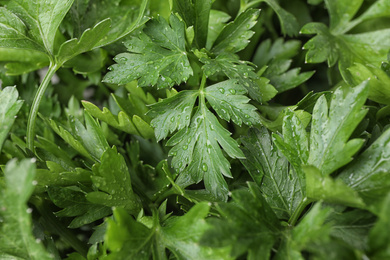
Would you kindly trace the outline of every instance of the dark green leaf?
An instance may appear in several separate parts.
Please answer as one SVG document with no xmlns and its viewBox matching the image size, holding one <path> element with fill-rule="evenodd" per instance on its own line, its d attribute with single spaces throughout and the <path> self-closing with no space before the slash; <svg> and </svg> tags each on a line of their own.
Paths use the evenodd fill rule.
<svg viewBox="0 0 390 260">
<path fill-rule="evenodd" d="M 248 136 L 241 139 L 245 147 L 244 152 L 247 159 L 241 161 L 248 169 L 263 193 L 266 200 L 276 213 L 279 218 L 288 220 L 297 208 L 303 199 L 301 183 L 302 181 L 298 175 L 293 171 L 289 169 L 288 161 L 274 145 L 271 141 L 271 137 L 266 128 L 263 127 L 259 129 L 251 129 Z"/>
<path fill-rule="evenodd" d="M 184 0 L 186 1 L 178 0 L 174 0 L 173 3 L 173 12 L 177 12 L 184 20 L 187 26 L 188 27 L 193 26 L 195 35 L 194 39 L 194 43 L 196 48 L 200 49 L 206 46 L 207 37 L 208 33 L 210 12 L 212 1 L 210 0 Z"/>
</svg>

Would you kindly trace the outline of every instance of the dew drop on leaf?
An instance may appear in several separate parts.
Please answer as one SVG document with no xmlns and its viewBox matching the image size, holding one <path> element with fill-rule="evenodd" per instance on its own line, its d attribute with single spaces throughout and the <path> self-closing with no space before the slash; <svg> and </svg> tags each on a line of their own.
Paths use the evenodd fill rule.
<svg viewBox="0 0 390 260">
<path fill-rule="evenodd" d="M 231 89 L 228 91 L 232 94 L 236 94 L 236 90 L 235 89 Z"/>
<path fill-rule="evenodd" d="M 185 144 L 183 147 L 183 150 L 187 150 L 188 148 L 187 144 L 186 146 Z"/>
<path fill-rule="evenodd" d="M 226 91 L 222 88 L 219 88 L 220 93 L 224 94 L 225 92 Z"/>
<path fill-rule="evenodd" d="M 208 169 L 208 168 L 207 164 L 203 163 L 202 165 L 202 169 L 205 173 Z"/>
</svg>

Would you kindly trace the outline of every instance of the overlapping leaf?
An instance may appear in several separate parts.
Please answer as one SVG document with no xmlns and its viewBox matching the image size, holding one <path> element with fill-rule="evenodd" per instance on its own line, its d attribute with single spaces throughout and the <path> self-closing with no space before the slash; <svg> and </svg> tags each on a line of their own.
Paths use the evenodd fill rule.
<svg viewBox="0 0 390 260">
<path fill-rule="evenodd" d="M 32 231 L 32 222 L 31 215 L 32 209 L 27 207 L 27 203 L 34 190 L 35 165 L 31 161 L 26 159 L 18 163 L 16 160 L 10 161 L 5 168 L 5 187 L 1 190 L 0 197 L 0 215 L 1 219 L 0 228 L 0 245 L 1 257 L 5 259 L 24 259 L 45 260 L 51 258 L 44 248 L 42 243 L 33 236 Z"/>
<path fill-rule="evenodd" d="M 271 141 L 271 137 L 266 128 L 262 127 L 261 129 L 251 129 L 248 136 L 241 138 L 245 147 L 243 150 L 246 157 L 242 162 L 246 167 L 264 195 L 267 202 L 273 209 L 279 218 L 286 219 L 290 218 L 303 200 L 304 187 L 302 187 L 302 176 L 298 176 L 297 173 L 291 170 L 287 160 Z"/>
<path fill-rule="evenodd" d="M 151 122 L 152 126 L 155 127 L 155 131 L 156 139 L 159 141 L 167 137 L 169 133 L 173 133 L 174 131 L 182 129 L 190 124 L 191 118 L 192 113 L 195 102 L 198 96 L 198 91 L 182 91 L 175 95 L 151 106 L 151 110 L 147 114 L 154 119 Z"/>
<path fill-rule="evenodd" d="M 220 117 L 226 121 L 232 120 L 235 124 L 242 126 L 242 123 L 249 125 L 249 126 L 258 124 L 260 122 L 259 115 L 255 112 L 256 108 L 252 105 L 247 103 L 251 100 L 244 95 L 247 93 L 246 89 L 232 80 L 228 80 L 213 85 L 205 89 L 205 95 L 208 102 L 218 115 Z"/>
<path fill-rule="evenodd" d="M 199 60 L 205 64 L 202 68 L 207 76 L 212 76 L 217 73 L 221 73 L 227 76 L 229 79 L 236 80 L 248 91 L 250 97 L 262 103 L 262 95 L 261 90 L 257 81 L 259 77 L 254 71 L 253 63 L 246 62 L 240 61 L 237 56 L 231 53 L 223 53 L 212 59 L 208 57 L 201 57 Z"/>
<path fill-rule="evenodd" d="M 0 131 L 0 151 L 5 140 L 15 120 L 16 115 L 19 111 L 23 103 L 23 101 L 18 100 L 18 92 L 15 87 L 7 87 L 0 91 L 0 126 L 1 124 Z"/>
<path fill-rule="evenodd" d="M 249 39 L 253 36 L 254 32 L 249 30 L 254 26 L 259 15 L 259 10 L 249 9 L 239 15 L 234 21 L 226 25 L 219 35 L 215 41 L 211 50 L 216 55 L 226 52 L 227 53 L 235 53 L 245 48 L 249 44 Z"/>
<path fill-rule="evenodd" d="M 337 169 L 343 166 L 351 161 L 354 154 L 359 150 L 363 143 L 363 140 L 359 139 L 348 140 L 354 130 L 367 113 L 367 110 L 362 109 L 368 95 L 368 90 L 367 81 L 353 88 L 340 88 L 336 90 L 332 97 L 329 109 L 325 96 L 321 96 L 316 103 L 313 111 L 310 140 L 310 153 L 308 163 L 320 169 L 323 175 L 328 175 Z"/>
<path fill-rule="evenodd" d="M 389 151 L 390 141 L 390 131 L 387 130 L 366 150 L 358 157 L 340 174 L 338 178 L 345 182 L 350 187 L 358 193 L 368 205 L 375 211 L 377 211 L 377 204 L 380 204 L 382 200 L 386 195 L 390 186 L 388 168 L 390 164 L 390 155 Z"/>
<path fill-rule="evenodd" d="M 218 203 L 217 208 L 223 218 L 211 218 L 207 221 L 212 225 L 210 229 L 206 231 L 202 237 L 201 244 L 208 245 L 215 247 L 222 247 L 231 246 L 231 256 L 236 259 L 245 252 L 248 251 L 248 259 L 269 259 L 271 254 L 271 250 L 277 238 L 279 232 L 281 232 L 281 227 L 277 217 L 259 191 L 253 184 L 249 184 L 250 190 L 237 190 L 232 193 L 233 202 L 227 203 Z"/>
<path fill-rule="evenodd" d="M 134 215 L 138 213 L 140 209 L 140 202 L 138 197 L 134 193 L 132 189 L 130 177 L 126 163 L 122 155 L 117 152 L 115 148 L 105 150 L 102 156 L 99 164 L 95 164 L 92 170 L 94 175 L 91 178 L 93 183 L 98 190 L 87 194 L 86 197 L 90 202 L 110 207 L 122 207 Z"/>
<path fill-rule="evenodd" d="M 171 218 L 161 223 L 157 212 L 154 212 L 152 223 L 147 226 L 135 220 L 125 212 L 119 209 L 114 209 L 114 214 L 115 220 L 108 220 L 107 232 L 105 239 L 107 245 L 111 252 L 106 259 L 137 259 L 146 260 L 152 257 L 160 259 L 167 259 L 166 248 L 170 251 L 171 257 L 175 257 L 178 259 L 222 259 L 231 259 L 228 255 L 227 249 L 218 249 L 200 246 L 197 242 L 204 231 L 208 228 L 208 224 L 204 220 L 209 211 L 209 206 L 205 203 L 199 203 L 183 216 Z"/>
<path fill-rule="evenodd" d="M 185 178 L 190 178 L 195 183 L 200 182 L 203 178 L 206 187 L 213 195 L 225 201 L 228 193 L 227 183 L 222 176 L 231 177 L 230 168 L 230 164 L 223 154 L 222 149 L 232 158 L 244 158 L 242 151 L 238 148 L 238 144 L 234 139 L 230 137 L 230 133 L 219 123 L 217 118 L 203 105 L 197 109 L 191 121 L 190 126 L 179 131 L 167 142 L 167 146 L 174 146 L 169 153 L 173 157 L 172 162 L 173 167 L 182 172 L 181 176 L 190 176 Z"/>
<path fill-rule="evenodd" d="M 123 53 L 116 56 L 114 60 L 118 63 L 110 67 L 112 71 L 107 74 L 104 79 L 105 82 L 123 84 L 138 79 L 140 86 L 156 85 L 159 88 L 169 87 L 187 80 L 193 73 L 187 55 L 185 45 L 185 24 L 174 15 L 170 15 L 169 23 L 164 18 L 159 17 L 148 22 L 143 32 L 137 38 L 133 38 L 125 44 L 130 53 Z"/>
</svg>

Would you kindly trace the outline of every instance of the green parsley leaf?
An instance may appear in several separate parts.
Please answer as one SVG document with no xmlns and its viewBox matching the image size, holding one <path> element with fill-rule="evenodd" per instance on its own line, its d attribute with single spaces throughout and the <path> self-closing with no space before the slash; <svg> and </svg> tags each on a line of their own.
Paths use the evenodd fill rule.
<svg viewBox="0 0 390 260">
<path fill-rule="evenodd" d="M 132 214 L 137 214 L 140 209 L 140 202 L 138 197 L 133 192 L 131 184 L 131 181 L 126 163 L 122 155 L 117 152 L 115 147 L 111 149 L 108 149 L 103 153 L 99 164 L 95 164 L 92 169 L 93 175 L 91 178 L 94 185 L 99 191 L 90 192 L 86 196 L 87 200 L 93 203 L 107 206 L 108 207 L 122 207 Z"/>
<path fill-rule="evenodd" d="M 18 100 L 18 90 L 14 87 L 7 87 L 0 91 L 0 126 L 1 124 L 0 131 L 0 151 L 7 136 L 15 120 L 16 116 L 23 104 L 23 101 Z"/>
<path fill-rule="evenodd" d="M 226 203 L 217 203 L 217 211 L 221 214 L 221 218 L 209 218 L 208 222 L 212 227 L 203 234 L 201 241 L 201 245 L 206 245 L 216 247 L 231 247 L 231 256 L 236 259 L 246 251 L 248 251 L 248 259 L 269 259 L 272 248 L 276 240 L 277 235 L 281 228 L 280 224 L 275 214 L 261 194 L 257 187 L 249 182 L 249 190 L 243 189 L 232 192 L 232 202 Z"/>
<path fill-rule="evenodd" d="M 205 64 L 202 68 L 206 76 L 210 77 L 217 73 L 222 73 L 228 77 L 229 79 L 236 80 L 240 83 L 240 85 L 247 89 L 249 96 L 258 101 L 262 103 L 262 95 L 261 90 L 257 81 L 259 79 L 258 75 L 254 72 L 254 68 L 252 63 L 248 62 L 244 62 L 239 60 L 238 56 L 231 53 L 223 53 L 212 59 L 208 57 L 201 57 L 200 61 Z"/>
<path fill-rule="evenodd" d="M 190 126 L 179 131 L 167 141 L 167 146 L 173 146 L 169 153 L 173 157 L 172 162 L 172 166 L 181 173 L 182 178 L 189 178 L 195 183 L 199 183 L 203 178 L 207 190 L 220 199 L 226 200 L 228 192 L 227 183 L 222 176 L 232 177 L 230 171 L 230 164 L 222 152 L 222 148 L 231 158 L 244 158 L 243 152 L 239 149 L 236 141 L 230 137 L 230 132 L 223 128 L 216 117 L 203 105 L 196 110 L 196 111 L 191 121 Z"/>
<path fill-rule="evenodd" d="M 240 126 L 242 125 L 242 123 L 249 125 L 249 126 L 259 124 L 260 120 L 259 116 L 256 112 L 256 108 L 252 105 L 247 103 L 251 100 L 244 95 L 248 92 L 244 88 L 236 82 L 232 80 L 229 80 L 218 83 L 206 88 L 204 92 L 207 100 L 211 106 L 216 112 L 218 116 L 226 121 L 230 121 L 230 119 L 236 124 Z"/>
<path fill-rule="evenodd" d="M 227 256 L 227 250 L 200 246 L 197 242 L 202 234 L 208 227 L 207 223 L 204 220 L 209 211 L 209 206 L 204 202 L 195 205 L 192 209 L 183 216 L 170 218 L 160 223 L 158 212 L 154 211 L 152 219 L 152 223 L 146 225 L 140 222 L 135 220 L 124 211 L 120 209 L 114 209 L 114 219 L 108 219 L 107 232 L 105 237 L 105 241 L 111 252 L 106 259 L 149 259 L 153 256 L 159 259 L 168 259 L 166 253 L 166 248 L 170 251 L 171 257 L 175 257 L 178 259 L 232 259 Z"/>
<path fill-rule="evenodd" d="M 249 9 L 237 16 L 235 20 L 226 25 L 217 38 L 214 43 L 211 51 L 217 55 L 224 52 L 229 53 L 235 53 L 239 51 L 244 49 L 249 43 L 249 39 L 253 36 L 254 32 L 249 30 L 254 26 L 259 15 L 259 10 L 253 9 Z"/>
<path fill-rule="evenodd" d="M 57 212 L 56 211 L 56 216 L 61 217 L 74 217 L 74 218 L 68 227 L 71 228 L 77 228 L 82 226 L 88 224 L 112 214 L 111 208 L 105 206 L 93 204 L 86 199 L 86 193 L 79 188 L 74 186 L 61 188 L 59 187 L 49 187 L 48 192 L 50 198 L 55 205 L 63 209 Z"/>
<path fill-rule="evenodd" d="M 359 196 L 358 193 L 348 186 L 340 179 L 334 179 L 329 176 L 323 176 L 320 170 L 315 167 L 311 166 L 304 166 L 303 169 L 306 175 L 306 191 L 308 198 L 318 200 L 322 200 L 329 203 L 334 203 L 341 204 L 353 207 L 365 208 L 365 205 L 363 201 Z"/>
<path fill-rule="evenodd" d="M 130 53 L 123 53 L 116 56 L 114 60 L 118 63 L 110 67 L 111 71 L 104 77 L 104 81 L 110 83 L 122 84 L 129 83 L 137 78 L 140 86 L 156 85 L 159 89 L 173 86 L 187 80 L 193 73 L 187 55 L 185 47 L 185 24 L 172 14 L 169 19 L 169 24 L 164 18 L 160 17 L 153 19 L 147 23 L 145 28 L 138 38 L 133 38 L 125 43 L 126 46 Z"/>
<path fill-rule="evenodd" d="M 15 159 L 11 161 L 6 165 L 5 172 L 5 188 L 1 190 L 0 197 L 0 215 L 1 219 L 0 230 L 0 256 L 5 259 L 52 259 L 45 250 L 40 240 L 36 239 L 31 232 L 32 228 L 32 222 L 31 215 L 32 209 L 27 207 L 27 203 L 34 190 L 35 165 L 29 160 L 26 159 L 18 163 Z"/>
<path fill-rule="evenodd" d="M 191 116 L 195 102 L 198 96 L 198 91 L 189 90 L 185 91 L 182 91 L 175 95 L 160 102 L 156 103 L 151 106 L 151 110 L 147 114 L 154 119 L 151 122 L 151 124 L 155 129 L 155 133 L 157 141 L 159 141 L 166 138 L 170 132 L 171 133 L 177 130 L 180 130 L 189 125 L 191 120 Z"/>
<path fill-rule="evenodd" d="M 381 203 L 382 199 L 387 195 L 390 186 L 390 182 L 388 179 L 388 172 L 386 169 L 390 162 L 389 146 L 390 144 L 390 131 L 387 130 L 367 149 L 349 165 L 347 167 L 338 177 L 354 190 L 358 192 L 366 204 L 372 208 L 372 210 L 377 211 L 376 206 Z"/>
<path fill-rule="evenodd" d="M 87 29 L 82 35 L 79 40 L 74 38 L 63 43 L 60 47 L 57 55 L 55 56 L 59 65 L 59 66 L 63 64 L 67 61 L 76 56 L 82 53 L 92 50 L 98 41 L 104 37 L 105 37 L 109 30 L 111 25 L 111 20 L 107 19 L 102 21 L 97 24 L 91 29 Z"/>
<path fill-rule="evenodd" d="M 368 111 L 362 108 L 368 96 L 368 90 L 367 81 L 358 86 L 351 88 L 340 88 L 336 90 L 332 97 L 329 109 L 325 96 L 321 96 L 318 100 L 313 110 L 311 130 L 310 141 L 310 153 L 308 163 L 320 169 L 323 176 L 328 175 L 351 161 L 353 156 L 360 148 L 364 141 L 360 139 L 356 139 L 348 140 L 354 130 Z"/>
<path fill-rule="evenodd" d="M 63 19 L 70 8 L 74 0 L 66 0 L 62 1 L 50 0 L 40 0 L 32 2 L 28 2 L 20 0 L 12 0 L 7 5 L 7 9 L 11 11 L 20 18 L 23 22 L 18 24 L 19 32 L 22 32 L 22 27 L 20 26 L 24 23 L 27 28 L 23 30 L 28 29 L 28 34 L 23 37 L 19 34 L 18 39 L 22 38 L 25 41 L 28 37 L 36 44 L 43 48 L 48 55 L 54 55 L 54 39 L 58 28 Z M 12 22 L 16 21 L 15 17 Z"/>
<path fill-rule="evenodd" d="M 387 259 L 390 255 L 390 250 L 389 246 L 390 240 L 389 232 L 385 232 L 390 226 L 389 216 L 390 212 L 390 195 L 388 194 L 383 201 L 381 207 L 379 214 L 379 219 L 371 231 L 369 235 L 369 239 L 368 243 L 369 249 L 369 255 L 371 259 Z"/>
<path fill-rule="evenodd" d="M 273 208 L 279 219 L 284 219 L 288 220 L 299 206 L 303 199 L 303 187 L 301 186 L 302 180 L 295 172 L 289 169 L 289 165 L 286 159 L 271 141 L 271 137 L 266 128 L 264 127 L 258 129 L 250 129 L 248 136 L 242 137 L 241 139 L 244 145 L 244 153 L 247 159 L 241 161 L 253 177 L 260 189 L 269 205 Z"/>
<path fill-rule="evenodd" d="M 330 213 L 330 208 L 322 208 L 321 203 L 317 203 L 311 208 L 310 212 L 306 215 L 304 217 L 297 226 L 290 231 L 284 234 L 285 239 L 282 244 L 278 252 L 276 259 L 304 259 L 301 252 L 302 251 L 309 249 L 311 244 L 316 248 L 319 243 L 329 241 L 329 235 L 331 230 L 331 226 L 329 223 L 325 224 L 327 217 Z"/>
<path fill-rule="evenodd" d="M 172 3 L 172 11 L 179 14 L 185 22 L 187 27 L 193 27 L 195 35 L 194 38 L 194 44 L 197 49 L 200 49 L 206 46 L 207 37 L 208 33 L 210 12 L 212 1 L 210 0 L 174 0 Z"/>
</svg>

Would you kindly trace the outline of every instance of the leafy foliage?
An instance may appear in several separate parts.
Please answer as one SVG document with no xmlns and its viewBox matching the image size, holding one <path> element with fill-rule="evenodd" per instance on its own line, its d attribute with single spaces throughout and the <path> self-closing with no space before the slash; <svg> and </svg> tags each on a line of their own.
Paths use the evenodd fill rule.
<svg viewBox="0 0 390 260">
<path fill-rule="evenodd" d="M 33 1 L 7 0 L 0 3 L 0 259 L 254 259 L 389 259 L 389 144 L 390 133 L 389 79 L 389 4 L 387 0 L 315 0 L 290 2 L 269 0 L 193 0 Z"/>
</svg>

